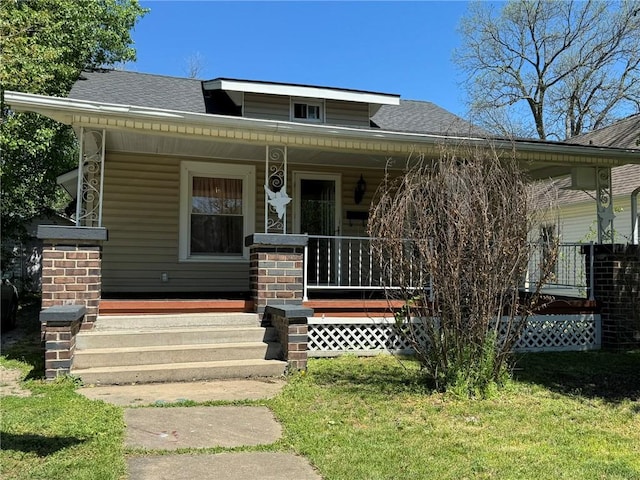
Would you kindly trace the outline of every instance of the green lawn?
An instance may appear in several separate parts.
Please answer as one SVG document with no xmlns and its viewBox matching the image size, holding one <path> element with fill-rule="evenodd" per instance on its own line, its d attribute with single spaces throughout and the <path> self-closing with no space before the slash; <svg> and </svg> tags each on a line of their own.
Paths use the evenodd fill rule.
<svg viewBox="0 0 640 480">
<path fill-rule="evenodd" d="M 419 381 L 416 363 L 407 361 L 401 363 L 389 357 L 361 359 L 347 357 L 311 362 L 308 373 L 293 378 L 283 394 L 269 404 L 285 426 L 287 442 L 296 450 L 310 459 L 327 479 L 391 479 L 400 478 L 433 479 L 490 478 L 509 479 L 640 479 L 640 352 L 626 354 L 590 353 L 576 354 L 532 355 L 521 359 L 517 373 L 519 379 L 496 398 L 488 400 L 461 400 L 427 391 Z M 586 381 L 588 394 L 580 392 L 580 372 Z M 616 387 L 615 395 L 610 395 L 606 387 L 614 378 Z M 617 382 L 626 374 L 624 388 Z M 563 382 L 566 376 L 571 377 L 568 385 Z"/>
<path fill-rule="evenodd" d="M 284 425 L 284 438 L 274 445 L 258 449 L 295 451 L 306 456 L 326 479 L 585 479 L 640 479 L 640 351 L 626 353 L 601 352 L 529 355 L 521 358 L 516 369 L 516 380 L 496 397 L 488 400 L 462 400 L 430 391 L 422 384 L 416 362 L 384 356 L 360 359 L 353 357 L 310 361 L 308 372 L 292 376 L 281 396 L 259 403 L 268 405 Z M 50 383 L 39 380 L 42 365 L 37 337 L 4 350 L 0 365 L 21 368 L 28 379 L 23 385 L 33 392 L 31 397 L 2 397 L 0 472 L 1 479 L 117 479 L 125 477 L 125 454 L 140 454 L 123 448 L 123 409 L 87 399 L 75 393 L 72 380 Z"/>
</svg>

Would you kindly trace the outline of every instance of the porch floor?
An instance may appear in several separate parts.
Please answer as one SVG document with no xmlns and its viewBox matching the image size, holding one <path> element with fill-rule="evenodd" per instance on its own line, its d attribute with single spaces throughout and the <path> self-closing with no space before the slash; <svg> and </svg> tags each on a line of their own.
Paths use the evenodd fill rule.
<svg viewBox="0 0 640 480">
<path fill-rule="evenodd" d="M 173 314 L 184 313 L 249 313 L 254 312 L 254 302 L 247 299 L 208 299 L 185 298 L 157 299 L 123 299 L 109 298 L 100 301 L 99 315 Z M 360 318 L 377 317 L 389 317 L 393 315 L 393 311 L 402 307 L 402 301 L 388 301 L 384 299 L 371 299 L 325 298 L 323 299 L 310 299 L 304 302 L 303 306 L 314 309 L 314 317 L 356 317 Z M 584 299 L 565 299 L 557 298 L 543 306 L 537 314 L 576 314 L 597 313 L 598 307 L 597 302 Z"/>
</svg>

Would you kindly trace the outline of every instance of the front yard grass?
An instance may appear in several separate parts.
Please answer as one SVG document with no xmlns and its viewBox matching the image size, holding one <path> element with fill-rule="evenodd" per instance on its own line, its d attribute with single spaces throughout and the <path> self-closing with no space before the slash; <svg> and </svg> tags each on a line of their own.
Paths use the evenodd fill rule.
<svg viewBox="0 0 640 480">
<path fill-rule="evenodd" d="M 428 391 L 420 381 L 417 363 L 410 361 L 399 362 L 388 356 L 360 359 L 353 357 L 312 361 L 306 374 L 293 377 L 282 395 L 271 401 L 270 405 L 283 423 L 286 431 L 285 441 L 311 461 L 327 479 L 537 479 L 640 479 L 640 352 L 614 354 L 594 352 L 588 353 L 530 355 L 521 359 L 514 382 L 495 398 L 486 400 L 462 400 Z M 616 385 L 612 396 L 605 386 L 612 383 Z"/>
<path fill-rule="evenodd" d="M 307 457 L 326 479 L 621 479 L 640 479 L 640 351 L 625 353 L 598 352 L 526 355 L 519 360 L 514 381 L 494 398 L 486 400 L 463 400 L 430 391 L 421 380 L 417 363 L 386 356 L 367 358 L 345 357 L 328 360 L 310 360 L 308 372 L 293 375 L 282 394 L 271 400 L 250 403 L 268 405 L 283 424 L 284 438 L 271 446 L 242 448 L 246 450 L 294 451 Z M 123 409 L 79 396 L 71 379 L 50 383 L 40 380 L 41 358 L 38 340 L 17 343 L 2 354 L 0 366 L 21 369 L 28 380 L 22 384 L 33 393 L 30 397 L 5 396 L 1 400 L 0 479 L 126 479 L 125 456 L 141 454 L 123 448 Z"/>
</svg>

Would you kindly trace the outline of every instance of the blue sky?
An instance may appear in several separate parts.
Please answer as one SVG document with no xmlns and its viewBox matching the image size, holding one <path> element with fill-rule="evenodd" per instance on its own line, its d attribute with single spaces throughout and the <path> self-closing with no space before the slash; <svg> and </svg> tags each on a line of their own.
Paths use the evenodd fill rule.
<svg viewBox="0 0 640 480">
<path fill-rule="evenodd" d="M 181 1 L 142 0 L 141 5 L 152 9 L 136 26 L 133 36 L 138 56 L 138 62 L 126 66 L 128 70 L 177 76 L 187 76 L 188 57 L 199 56 L 202 60 L 201 78 L 223 77 L 330 86 L 399 94 L 405 99 L 428 100 L 461 116 L 465 115 L 464 94 L 460 84 L 461 78 L 451 60 L 453 49 L 458 46 L 457 25 L 467 6 L 467 2 L 445 1 L 359 1 L 353 2 L 331 1 L 318 2 L 302 1 L 259 2 Z"/>
</svg>

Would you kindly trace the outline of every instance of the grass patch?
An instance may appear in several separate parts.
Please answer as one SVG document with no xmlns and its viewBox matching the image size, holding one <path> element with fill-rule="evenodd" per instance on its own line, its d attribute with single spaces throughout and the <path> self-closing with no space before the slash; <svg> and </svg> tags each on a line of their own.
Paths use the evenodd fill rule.
<svg viewBox="0 0 640 480">
<path fill-rule="evenodd" d="M 4 479 L 115 479 L 124 477 L 126 468 L 123 453 L 124 423 L 121 409 L 104 403 L 89 400 L 75 393 L 76 384 L 70 378 L 63 378 L 57 381 L 48 383 L 35 380 L 26 381 L 24 385 L 32 391 L 32 397 L 2 397 L 0 477 Z"/>
<path fill-rule="evenodd" d="M 99 402 L 89 400 L 75 393 L 76 383 L 70 378 L 62 378 L 54 382 L 46 382 L 42 380 L 44 373 L 44 352 L 40 341 L 39 300 L 35 298 L 24 299 L 19 312 L 17 331 L 7 332 L 6 336 L 14 336 L 17 340 L 5 343 L 0 360 L 0 367 L 19 370 L 24 380 L 21 386 L 30 390 L 33 394 L 29 397 L 5 396 L 0 398 L 1 417 L 0 424 L 0 476 L 3 480 L 16 479 L 67 479 L 74 480 L 117 479 L 125 477 L 126 468 L 123 451 L 124 425 L 122 409 Z"/>
<path fill-rule="evenodd" d="M 514 381 L 508 390 L 489 400 L 462 400 L 424 390 L 417 363 L 410 361 L 401 362 L 386 356 L 361 359 L 350 357 L 310 361 L 307 374 L 294 376 L 282 395 L 270 401 L 270 405 L 285 427 L 285 443 L 309 458 L 326 479 L 387 479 L 406 478 L 439 479 L 481 478 L 520 479 L 560 478 L 575 479 L 640 479 L 640 415 L 636 398 L 618 398 L 615 403 L 595 395 L 565 394 L 560 387 L 562 378 L 551 388 L 547 386 L 557 364 L 556 371 L 562 371 L 562 356 L 536 355 L 521 359 L 520 372 L 529 374 L 528 379 Z M 606 369 L 606 359 L 616 363 L 620 355 L 598 354 L 593 362 Z M 630 355 L 617 367 L 639 366 L 639 352 Z M 569 356 L 564 362 L 591 357 L 591 352 L 578 357 Z"/>
</svg>

